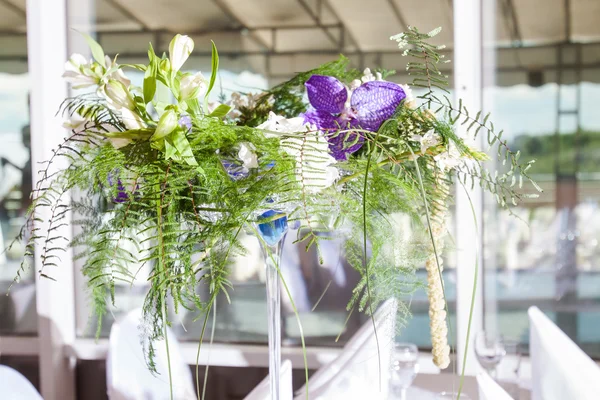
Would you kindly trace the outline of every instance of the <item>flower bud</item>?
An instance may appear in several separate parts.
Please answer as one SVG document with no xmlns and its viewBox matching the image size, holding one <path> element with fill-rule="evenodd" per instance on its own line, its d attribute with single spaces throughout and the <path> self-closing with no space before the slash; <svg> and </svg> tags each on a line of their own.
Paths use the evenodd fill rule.
<svg viewBox="0 0 600 400">
<path fill-rule="evenodd" d="M 169 58 L 172 70 L 175 72 L 179 70 L 188 58 L 192 51 L 194 47 L 194 42 L 189 36 L 177 34 L 170 43 L 169 48 Z"/>
<path fill-rule="evenodd" d="M 181 78 L 180 85 L 180 100 L 183 101 L 190 99 L 196 98 L 202 92 L 206 90 L 207 86 L 206 81 L 204 77 L 201 72 L 195 74 L 191 74 L 187 73 Z"/>
<path fill-rule="evenodd" d="M 117 109 L 125 108 L 131 110 L 135 109 L 136 106 L 133 98 L 123 83 L 119 81 L 111 79 L 108 82 L 105 89 L 105 92 L 110 104 L 114 106 Z"/>
<path fill-rule="evenodd" d="M 130 110 L 124 107 L 121 111 L 121 116 L 124 124 L 127 129 L 132 130 L 141 129 L 147 126 L 138 113 Z"/>
<path fill-rule="evenodd" d="M 178 118 L 177 113 L 173 110 L 167 110 L 161 117 L 159 121 L 156 129 L 154 133 L 151 138 L 152 141 L 158 140 L 163 138 L 169 134 L 173 131 L 178 127 Z"/>
</svg>

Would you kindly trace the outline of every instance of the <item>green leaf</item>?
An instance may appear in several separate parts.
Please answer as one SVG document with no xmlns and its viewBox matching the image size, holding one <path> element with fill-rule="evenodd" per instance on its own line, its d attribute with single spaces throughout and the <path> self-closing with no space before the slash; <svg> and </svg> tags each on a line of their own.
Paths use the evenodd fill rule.
<svg viewBox="0 0 600 400">
<path fill-rule="evenodd" d="M 211 41 L 212 45 L 212 69 L 211 76 L 208 88 L 205 97 L 204 101 L 206 110 L 208 107 L 208 97 L 215 83 L 218 71 L 219 62 L 219 58 L 217 49 L 214 41 Z"/>
<path fill-rule="evenodd" d="M 92 53 L 93 58 L 101 65 L 104 67 L 106 67 L 105 55 L 103 50 L 99 43 L 86 33 L 80 32 L 81 35 L 85 38 Z"/>
<path fill-rule="evenodd" d="M 227 105 L 221 103 L 218 107 L 209 114 L 209 117 L 217 117 L 221 118 L 228 114 L 231 109 L 231 107 Z"/>
<path fill-rule="evenodd" d="M 156 54 L 151 43 L 149 43 L 148 54 L 149 61 L 150 63 L 154 63 L 157 58 Z"/>
<path fill-rule="evenodd" d="M 180 128 L 171 135 L 171 137 L 173 144 L 179 153 L 183 158 L 188 165 L 197 166 L 198 164 L 192 152 L 191 146 L 184 133 Z"/>
<path fill-rule="evenodd" d="M 143 91 L 144 101 L 146 104 L 152 101 L 156 92 L 156 64 L 153 60 L 149 66 L 145 73 L 143 85 Z"/>
<path fill-rule="evenodd" d="M 180 157 L 174 144 L 172 143 L 171 138 L 167 138 L 164 140 L 164 144 L 165 148 L 164 147 L 165 156 L 166 160 L 172 159 L 176 161 L 180 161 Z"/>
</svg>

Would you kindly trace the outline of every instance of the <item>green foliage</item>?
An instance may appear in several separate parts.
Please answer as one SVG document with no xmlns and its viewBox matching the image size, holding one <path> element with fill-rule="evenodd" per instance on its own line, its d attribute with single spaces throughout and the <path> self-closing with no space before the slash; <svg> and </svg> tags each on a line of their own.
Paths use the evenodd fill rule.
<svg viewBox="0 0 600 400">
<path fill-rule="evenodd" d="M 427 42 L 440 31 L 435 30 L 426 34 L 420 33 L 416 28 L 412 28 L 401 35 L 402 44 L 410 47 L 403 53 L 421 61 L 409 62 L 407 68 L 410 75 L 414 77 L 412 86 L 424 88 L 428 91 L 419 97 L 429 109 L 435 108 L 435 114 L 441 112 L 447 123 L 437 127 L 436 132 L 452 142 L 463 155 L 468 154 L 474 162 L 460 164 L 455 170 L 456 176 L 463 184 L 473 187 L 476 182 L 484 189 L 493 194 L 501 208 L 516 204 L 525 197 L 537 197 L 537 194 L 525 194 L 520 190 L 523 186 L 523 181 L 527 181 L 540 193 L 541 189 L 530 176 L 528 171 L 535 161 L 519 162 L 520 152 L 511 151 L 507 141 L 502 139 L 503 130 L 498 131 L 490 119 L 490 113 L 483 115 L 482 111 L 478 111 L 474 116 L 460 100 L 457 106 L 446 96 L 448 84 L 447 77 L 442 74 L 437 66 L 440 62 L 448 62 L 437 52 L 444 46 L 435 46 Z M 491 171 L 485 166 L 483 154 L 470 151 L 463 141 L 454 133 L 454 129 L 461 129 L 464 135 L 475 140 L 480 133 L 485 133 L 490 151 L 496 154 L 498 160 L 509 169 L 501 174 L 498 170 Z"/>
<path fill-rule="evenodd" d="M 55 152 L 42 174 L 26 227 L 36 222 L 26 246 L 26 260 L 32 259 L 34 242 L 42 245 L 42 273 L 51 278 L 45 267 L 56 267 L 66 239 L 57 233 L 71 211 L 81 232 L 70 242 L 82 263 L 98 322 L 114 300 L 115 283 L 135 281 L 130 265 L 150 266 L 149 290 L 143 306 L 144 326 L 149 367 L 153 368 L 154 341 L 162 338 L 170 319 L 165 310 L 168 297 L 177 310 L 182 307 L 209 313 L 218 294 L 230 291 L 229 266 L 233 256 L 245 252 L 238 235 L 252 226 L 261 212 L 268 209 L 286 210 L 289 220 L 301 223 L 296 240 L 305 243 L 307 249 L 338 235 L 345 240 L 346 259 L 362 275 L 347 308 L 372 312 L 380 302 L 392 296 L 402 298 L 420 286 L 413 273 L 431 254 L 426 215 L 446 208 L 448 193 L 439 179 L 451 179 L 439 166 L 439 158 L 457 149 L 457 178 L 478 180 L 484 188 L 498 195 L 500 205 L 524 196 L 513 189 L 515 176 L 529 179 L 527 171 L 531 164 L 519 164 L 519 153 L 512 153 L 487 116 L 471 115 L 461 103 L 457 108 L 436 93 L 448 84 L 436 66 L 443 59 L 427 41 L 433 34 L 420 34 L 413 28 L 402 37 L 410 47 L 406 54 L 422 61 L 409 63 L 409 73 L 415 77 L 413 85 L 428 88 L 422 98 L 427 106 L 437 105 L 444 119 L 421 107 L 414 109 L 404 102 L 376 133 L 356 128 L 338 130 L 349 147 L 364 138 L 364 146 L 347 161 L 334 164 L 342 173 L 337 183 L 316 193 L 310 177 L 319 172 L 328 153 L 311 140 L 315 132 L 266 132 L 255 127 L 273 113 L 294 118 L 307 108 L 302 100 L 305 82 L 314 74 L 333 76 L 348 84 L 362 74 L 349 67 L 345 56 L 297 76 L 257 97 L 252 105 L 238 110 L 241 114 L 234 124 L 224 105 L 207 115 L 195 99 L 181 100 L 182 72 L 171 70 L 167 56 L 160 58 L 149 48 L 149 64 L 129 66 L 145 72 L 144 88 L 124 88 L 134 101 L 126 111 L 135 121 L 123 121 L 124 109 L 117 110 L 103 98 L 90 94 L 67 99 L 62 107 L 63 114 L 83 116 L 87 121 L 82 130 L 73 133 Z M 498 156 L 507 161 L 510 170 L 495 176 L 482 167 L 487 155 L 470 147 L 455 131 L 460 121 L 470 133 L 487 132 L 490 145 L 496 144 Z M 242 166 L 238 156 L 242 144 L 256 153 L 259 165 L 236 177 L 224 167 L 224 162 Z M 207 89 L 214 87 L 219 55 L 213 45 L 213 72 Z M 59 157 L 68 160 L 68 167 L 49 174 L 49 168 Z M 199 283 L 209 287 L 210 299 L 201 299 L 196 290 Z M 434 133 L 435 143 L 424 147 L 417 138 Z M 70 202 L 62 200 L 70 190 L 82 194 Z M 39 219 L 40 211 L 47 208 L 50 216 L 47 222 Z M 50 228 L 42 235 L 37 223 L 48 222 Z M 114 147 L 111 140 L 126 139 L 123 147 Z M 401 316 L 409 317 L 408 306 L 400 305 Z M 190 128 L 180 122 L 182 116 L 189 117 Z M 164 99 L 170 95 L 179 100 L 174 105 Z"/>
</svg>

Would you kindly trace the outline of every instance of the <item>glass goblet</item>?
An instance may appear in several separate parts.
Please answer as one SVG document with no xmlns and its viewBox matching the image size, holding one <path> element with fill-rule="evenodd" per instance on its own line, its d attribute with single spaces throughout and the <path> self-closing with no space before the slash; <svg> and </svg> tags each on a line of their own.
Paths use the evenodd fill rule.
<svg viewBox="0 0 600 400">
<path fill-rule="evenodd" d="M 489 332 L 481 331 L 476 334 L 475 339 L 474 347 L 477 358 L 480 364 L 489 374 L 493 376 L 497 366 L 506 354 L 506 351 L 503 339 L 501 335 L 496 335 Z"/>
<path fill-rule="evenodd" d="M 397 343 L 395 345 L 392 360 L 390 380 L 390 391 L 394 397 L 402 400 L 406 400 L 407 392 L 419 371 L 418 356 L 418 349 L 416 345 L 408 343 Z"/>
</svg>

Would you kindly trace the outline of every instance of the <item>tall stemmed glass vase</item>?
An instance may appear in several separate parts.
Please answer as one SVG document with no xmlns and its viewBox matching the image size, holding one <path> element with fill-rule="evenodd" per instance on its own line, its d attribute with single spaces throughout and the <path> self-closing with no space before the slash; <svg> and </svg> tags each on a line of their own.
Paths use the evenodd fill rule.
<svg viewBox="0 0 600 400">
<path fill-rule="evenodd" d="M 266 286 L 268 317 L 269 374 L 271 400 L 280 400 L 280 394 L 281 337 L 280 287 L 280 281 L 279 272 L 281 256 L 284 243 L 288 228 L 287 215 L 273 210 L 269 210 L 261 215 L 261 219 L 266 221 L 257 223 L 257 228 L 258 232 L 261 237 L 260 242 L 265 260 L 266 270 Z"/>
</svg>

